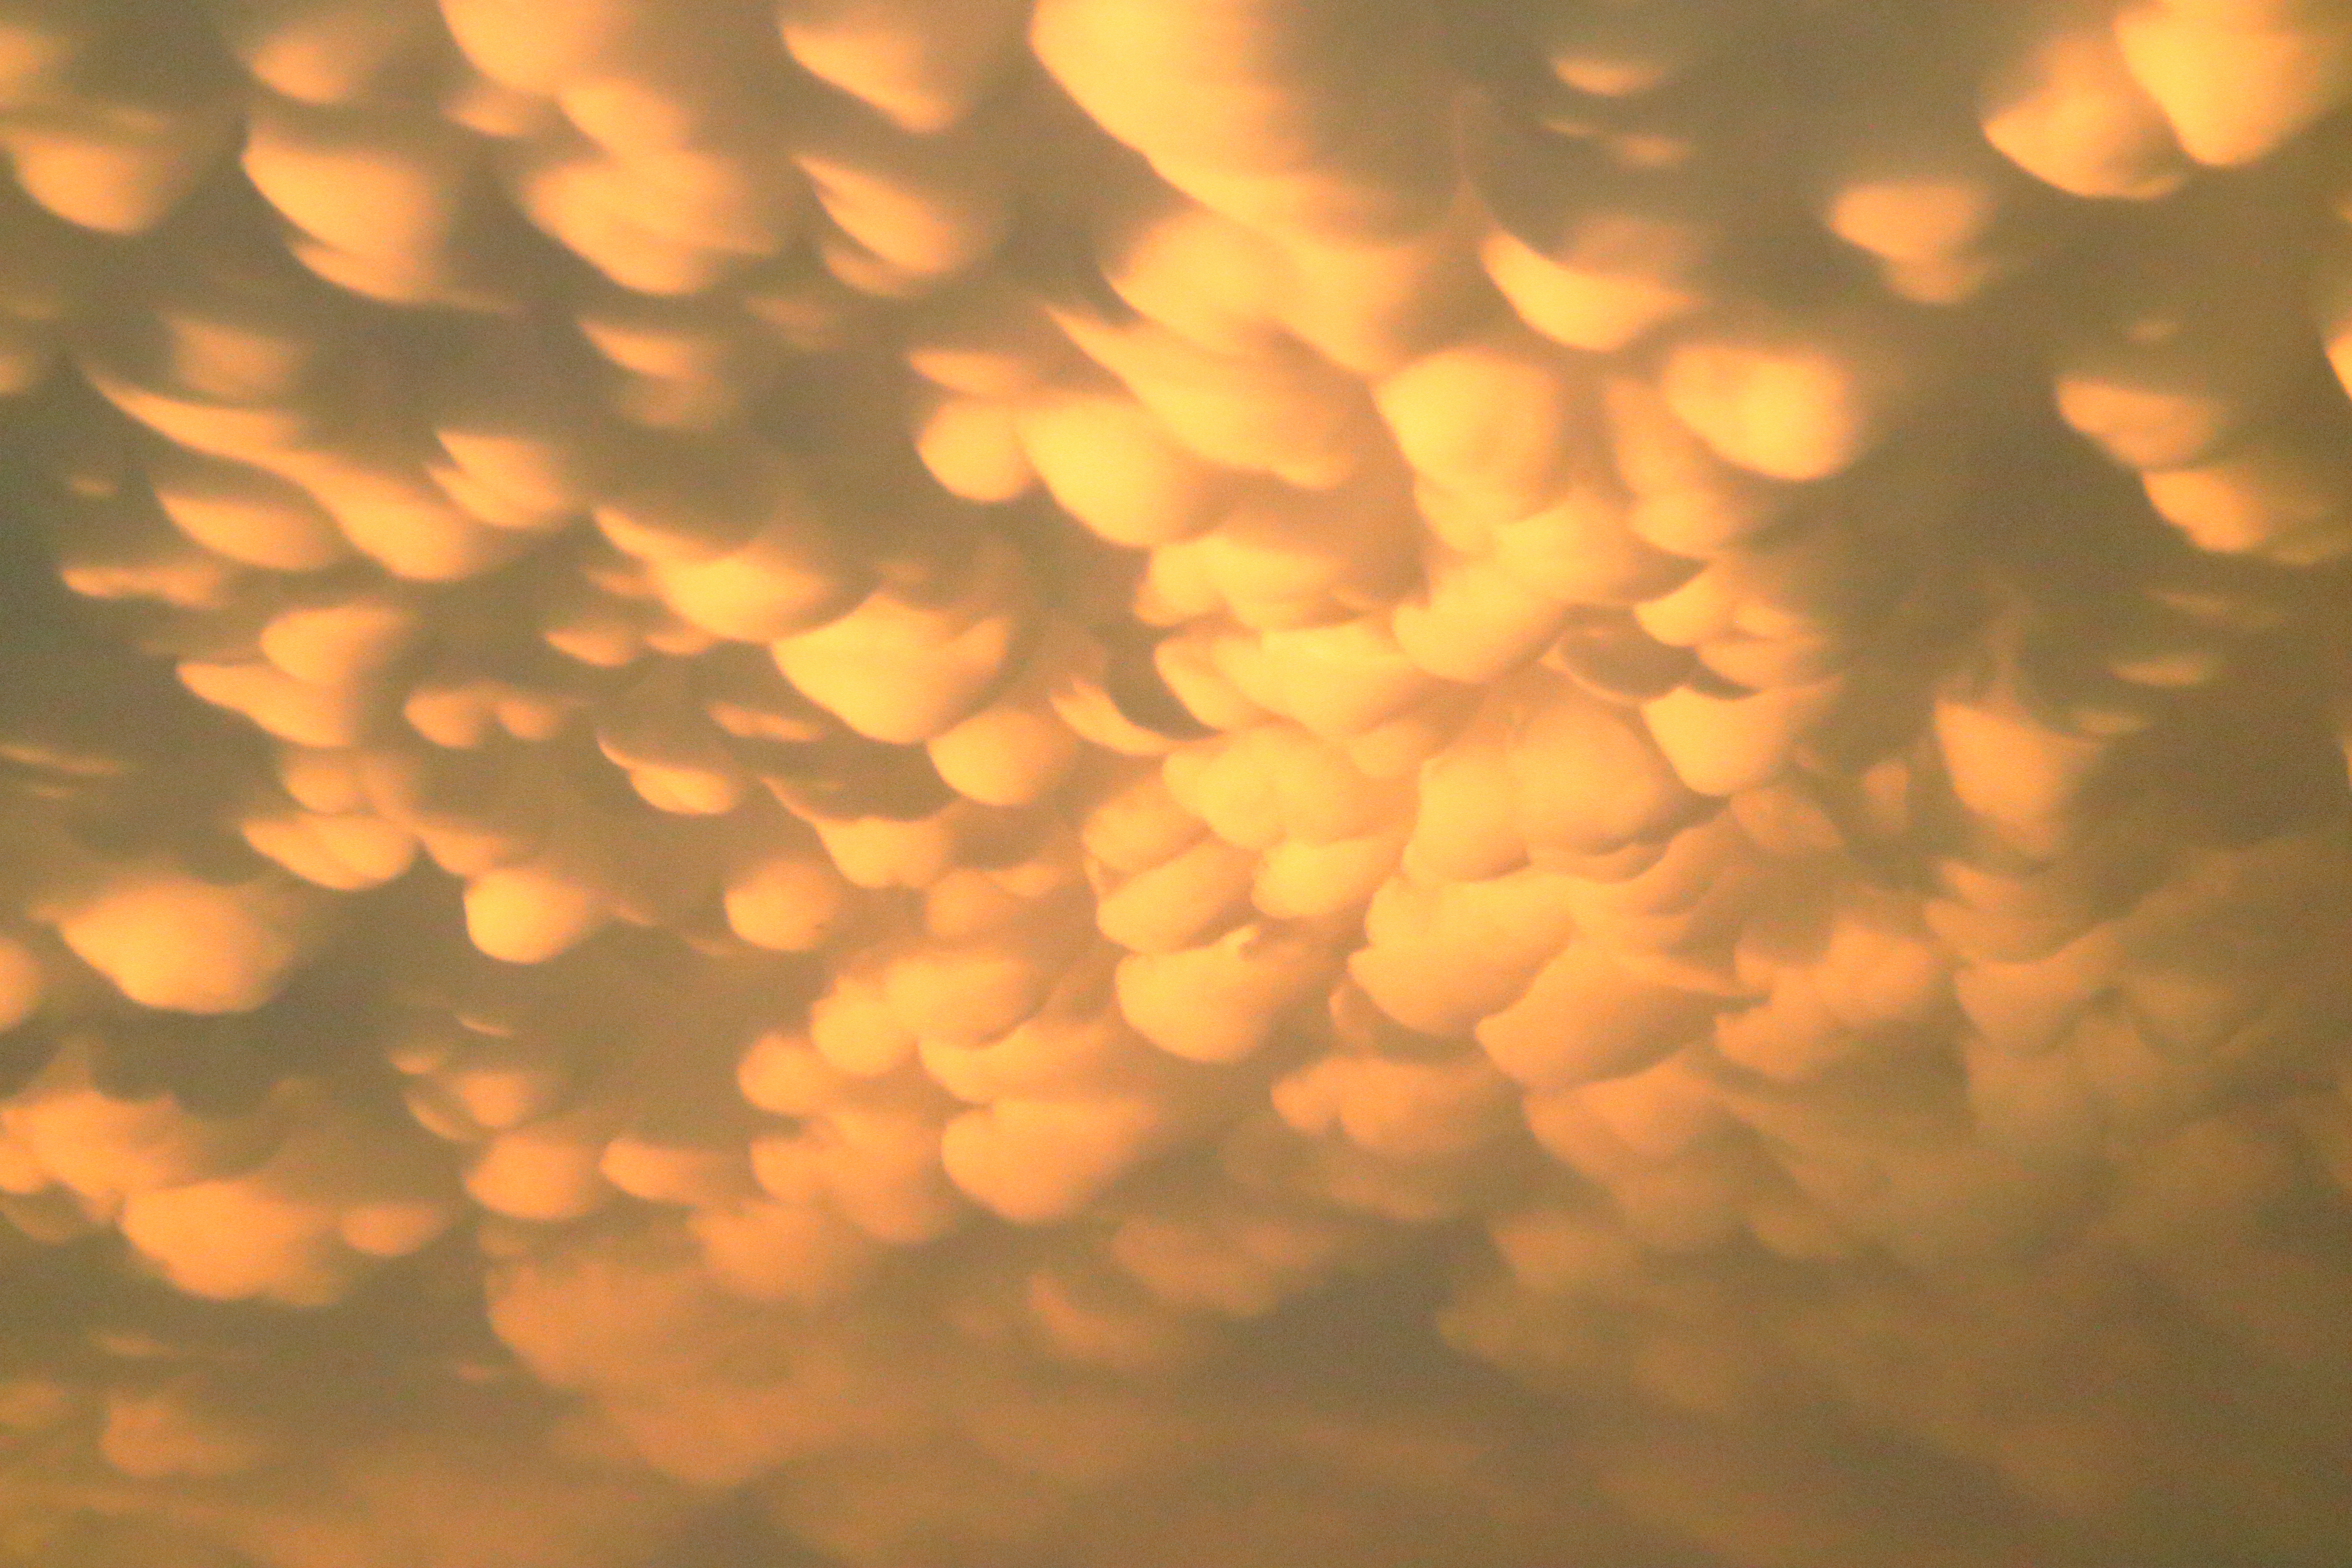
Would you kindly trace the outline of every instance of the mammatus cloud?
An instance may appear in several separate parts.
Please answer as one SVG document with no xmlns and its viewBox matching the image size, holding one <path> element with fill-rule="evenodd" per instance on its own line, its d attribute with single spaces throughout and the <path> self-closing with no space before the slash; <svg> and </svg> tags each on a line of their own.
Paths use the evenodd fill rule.
<svg viewBox="0 0 2352 1568">
<path fill-rule="evenodd" d="M 2352 1556 L 2352 800 L 2351 8 L 2339 0 L 10 0 L 0 11 L 0 430 L 8 515 L 0 597 L 0 1563 L 98 1568 L 2325 1568 Z"/>
</svg>

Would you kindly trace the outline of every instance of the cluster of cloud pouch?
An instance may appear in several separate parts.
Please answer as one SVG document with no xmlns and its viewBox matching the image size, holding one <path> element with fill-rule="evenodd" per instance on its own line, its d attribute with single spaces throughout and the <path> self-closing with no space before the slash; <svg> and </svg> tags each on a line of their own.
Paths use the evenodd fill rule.
<svg viewBox="0 0 2352 1568">
<path fill-rule="evenodd" d="M 2340 732 L 2352 688 L 2352 24 L 2344 0 L 16 0 L 0 12 L 0 434 L 11 459 L 0 1181 L 11 1221 L 0 1488 L 39 1562 L 635 1568 L 698 1529 L 708 1560 L 961 1565 L 2306 1563 L 2343 1560 L 2352 1446 L 2352 846 Z"/>
</svg>

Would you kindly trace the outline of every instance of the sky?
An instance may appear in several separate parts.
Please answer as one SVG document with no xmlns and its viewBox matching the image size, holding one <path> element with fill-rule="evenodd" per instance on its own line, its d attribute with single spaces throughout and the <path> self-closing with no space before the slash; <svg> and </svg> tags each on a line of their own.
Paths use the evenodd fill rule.
<svg viewBox="0 0 2352 1568">
<path fill-rule="evenodd" d="M 2352 453 L 2351 9 L 2340 1 L 1466 0 L 28 0 L 0 18 L 0 1568 L 2326 1568 L 2352 1555 Z"/>
</svg>

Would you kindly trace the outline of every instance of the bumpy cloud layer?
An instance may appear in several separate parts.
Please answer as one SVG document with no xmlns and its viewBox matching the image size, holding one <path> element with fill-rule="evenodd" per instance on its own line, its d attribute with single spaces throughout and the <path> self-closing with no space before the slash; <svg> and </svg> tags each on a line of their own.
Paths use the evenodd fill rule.
<svg viewBox="0 0 2352 1568">
<path fill-rule="evenodd" d="M 2352 1548 L 2352 5 L 2329 0 L 20 0 L 0 11 L 0 426 L 11 516 L 0 714 L 0 1555 L 129 1568 L 616 1568 L 818 1562 L 877 1568 L 1349 1568 L 2339 1563 Z"/>
</svg>

